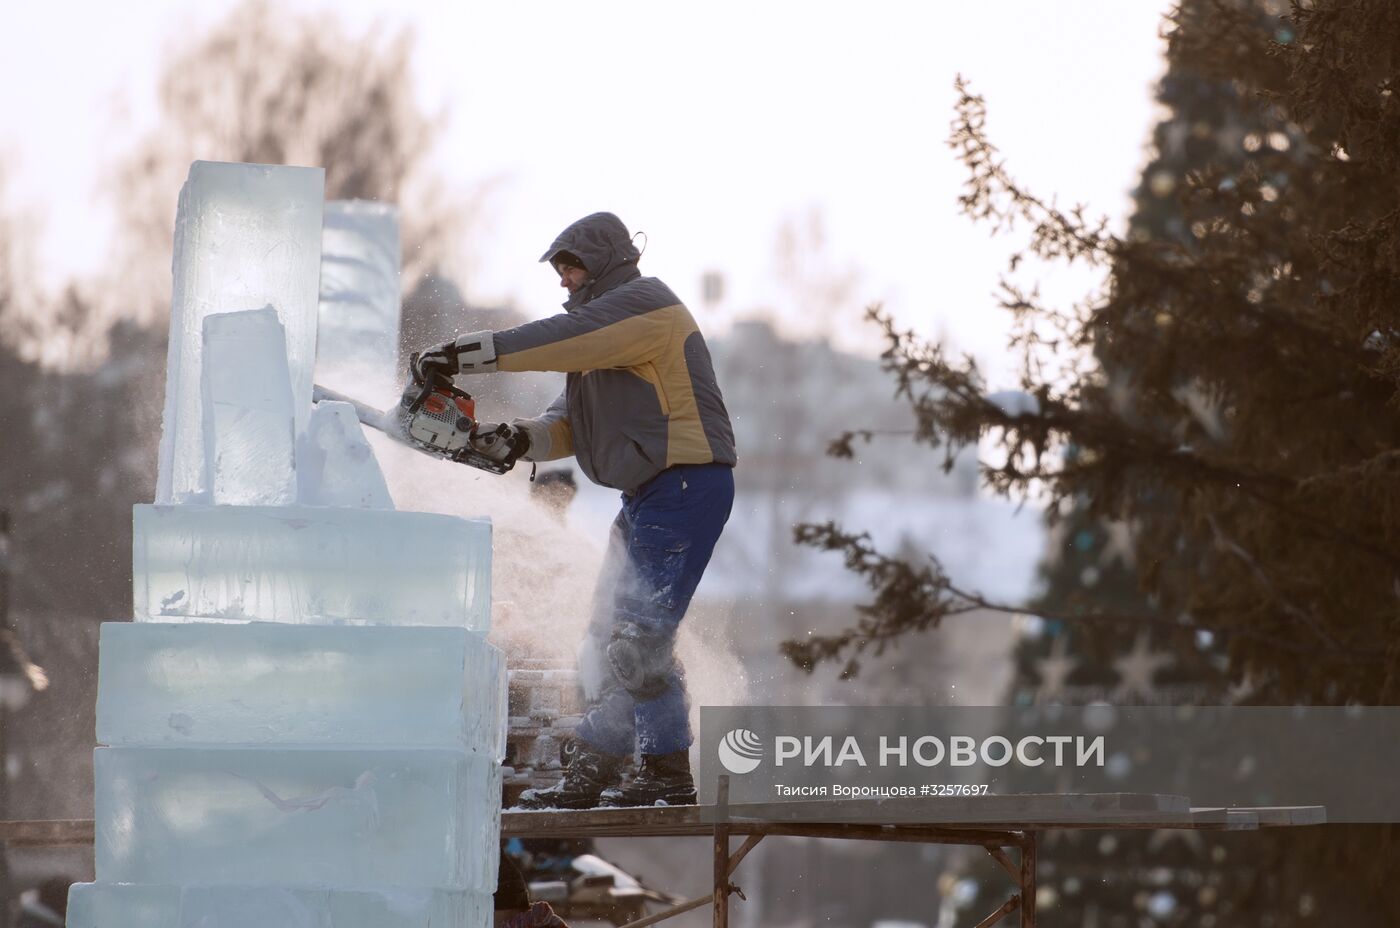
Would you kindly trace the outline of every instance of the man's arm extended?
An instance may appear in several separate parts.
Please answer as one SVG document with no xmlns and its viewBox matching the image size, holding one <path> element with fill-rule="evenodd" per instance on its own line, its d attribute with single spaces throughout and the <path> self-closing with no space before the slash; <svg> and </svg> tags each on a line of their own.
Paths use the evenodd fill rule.
<svg viewBox="0 0 1400 928">
<path fill-rule="evenodd" d="M 626 309 L 624 304 L 602 297 L 579 309 L 497 332 L 487 331 L 468 333 L 428 354 L 442 354 L 450 372 L 467 374 L 499 371 L 538 371 L 579 372 L 587 370 L 630 367 L 660 358 L 672 337 L 677 319 L 686 312 L 679 302 L 640 313 Z"/>
<path fill-rule="evenodd" d="M 539 462 L 554 460 L 571 456 L 574 450 L 571 424 L 568 419 L 566 393 L 562 391 L 542 415 L 531 419 L 514 419 L 512 425 L 524 430 L 530 440 L 530 448 L 525 456 L 528 460 Z"/>
</svg>

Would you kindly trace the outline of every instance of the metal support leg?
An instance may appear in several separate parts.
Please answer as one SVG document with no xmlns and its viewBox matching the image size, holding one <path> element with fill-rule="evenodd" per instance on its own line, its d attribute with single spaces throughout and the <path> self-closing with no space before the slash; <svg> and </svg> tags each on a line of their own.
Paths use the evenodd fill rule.
<svg viewBox="0 0 1400 928">
<path fill-rule="evenodd" d="M 1036 928 L 1036 895 L 1037 891 L 1036 874 L 1038 833 L 1032 830 L 1024 832 L 1024 842 L 1021 847 L 1020 887 L 1021 909 L 1021 928 Z"/>
<path fill-rule="evenodd" d="M 1018 835 L 1009 833 L 1007 845 L 1019 848 L 1019 864 L 1013 860 L 1004 847 L 985 845 L 985 850 L 1018 884 L 1018 892 L 1009 898 L 995 911 L 978 923 L 977 928 L 989 928 L 1011 913 L 1019 911 L 1021 928 L 1035 928 L 1036 920 L 1035 902 L 1036 888 L 1036 878 L 1035 874 L 1037 837 L 1035 832 L 1027 831 Z"/>
<path fill-rule="evenodd" d="M 728 794 L 729 788 L 729 778 L 726 774 L 719 777 L 716 803 L 716 821 L 714 833 L 713 880 L 713 928 L 728 928 L 729 862 Z"/>
<path fill-rule="evenodd" d="M 620 928 L 645 928 L 684 913 L 713 903 L 713 894 L 695 898 L 653 915 L 625 924 Z M 740 862 L 762 840 L 763 835 L 754 834 L 749 836 L 741 847 L 729 860 L 727 867 L 728 876 L 732 876 Z M 741 898 L 745 898 L 739 887 L 729 884 L 727 890 L 738 894 Z"/>
<path fill-rule="evenodd" d="M 976 928 L 988 928 L 998 922 L 1004 917 L 1012 912 L 1016 911 L 1020 904 L 1020 896 L 1013 896 L 1004 903 L 1000 908 L 977 924 Z"/>
</svg>

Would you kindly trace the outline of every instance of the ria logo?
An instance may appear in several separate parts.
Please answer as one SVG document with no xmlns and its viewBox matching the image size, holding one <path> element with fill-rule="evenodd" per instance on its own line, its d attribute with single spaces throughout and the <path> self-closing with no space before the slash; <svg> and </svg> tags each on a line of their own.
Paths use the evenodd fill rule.
<svg viewBox="0 0 1400 928">
<path fill-rule="evenodd" d="M 762 746 L 760 738 L 754 733 L 746 729 L 734 729 L 727 733 L 718 745 L 718 755 L 723 768 L 734 774 L 747 774 L 756 769 L 762 761 Z"/>
</svg>

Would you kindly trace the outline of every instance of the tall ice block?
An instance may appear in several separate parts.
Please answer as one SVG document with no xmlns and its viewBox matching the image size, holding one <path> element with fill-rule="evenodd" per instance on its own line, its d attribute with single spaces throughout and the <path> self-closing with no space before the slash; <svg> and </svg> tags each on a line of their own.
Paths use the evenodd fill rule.
<svg viewBox="0 0 1400 928">
<path fill-rule="evenodd" d="M 209 499 L 210 488 L 205 481 L 203 422 L 201 406 L 202 328 L 206 315 L 272 306 L 285 328 L 287 361 L 298 432 L 306 426 L 315 358 L 324 181 L 323 169 L 196 161 L 180 194 L 175 231 L 172 302 L 165 401 L 156 498 L 160 504 Z"/>
<path fill-rule="evenodd" d="M 137 621 L 178 621 L 192 618 L 313 624 L 342 624 L 455 626 L 483 634 L 489 631 L 491 552 L 490 520 L 382 510 L 309 507 L 191 506 L 138 505 L 134 507 L 133 572 L 134 614 Z"/>
<path fill-rule="evenodd" d="M 504 662 L 501 652 L 481 637 L 459 628 L 315 627 L 275 624 L 131 623 L 103 623 L 99 654 L 97 737 L 99 744 L 180 746 L 207 744 L 417 746 L 460 747 L 498 761 L 503 758 L 506 719 Z"/>
<path fill-rule="evenodd" d="M 189 886 L 75 883 L 70 889 L 66 928 L 448 928 L 491 925 L 493 912 L 492 894 L 409 887 L 331 888 L 267 886 Z"/>
<path fill-rule="evenodd" d="M 95 872 L 99 883 L 342 885 L 346 886 L 403 885 L 486 892 L 496 889 L 502 768 L 492 759 L 458 750 L 208 748 L 98 748 L 94 751 L 95 801 Z"/>
<path fill-rule="evenodd" d="M 296 502 L 295 415 L 283 326 L 271 306 L 262 309 L 212 314 L 204 318 L 202 383 L 205 483 L 215 504 L 252 505 L 286 505 Z"/>
<path fill-rule="evenodd" d="M 398 361 L 401 308 L 400 283 L 400 242 L 398 212 L 394 206 L 374 201 L 328 201 L 324 208 L 316 381 L 336 391 L 362 397 L 367 378 L 376 389 L 394 383 L 401 377 Z M 369 397 L 379 403 L 379 396 Z"/>
</svg>

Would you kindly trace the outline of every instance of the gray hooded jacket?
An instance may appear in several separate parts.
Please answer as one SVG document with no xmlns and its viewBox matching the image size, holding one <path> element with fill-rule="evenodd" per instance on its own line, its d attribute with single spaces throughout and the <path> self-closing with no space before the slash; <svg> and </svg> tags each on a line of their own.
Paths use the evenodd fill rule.
<svg viewBox="0 0 1400 928">
<path fill-rule="evenodd" d="M 569 296 L 564 313 L 493 334 L 497 370 L 567 371 L 566 389 L 544 414 L 533 421 L 531 458 L 544 461 L 574 454 L 584 474 L 597 483 L 630 492 L 672 465 L 717 462 L 733 466 L 737 460 L 733 432 L 705 342 L 692 315 L 669 288 L 658 279 L 642 276 L 636 265 L 640 256 L 623 224 L 613 213 L 594 213 L 565 228 L 540 259 L 547 262 L 564 250 L 579 258 L 588 274 L 587 283 Z M 537 436 L 548 435 L 547 448 L 538 447 Z"/>
</svg>

